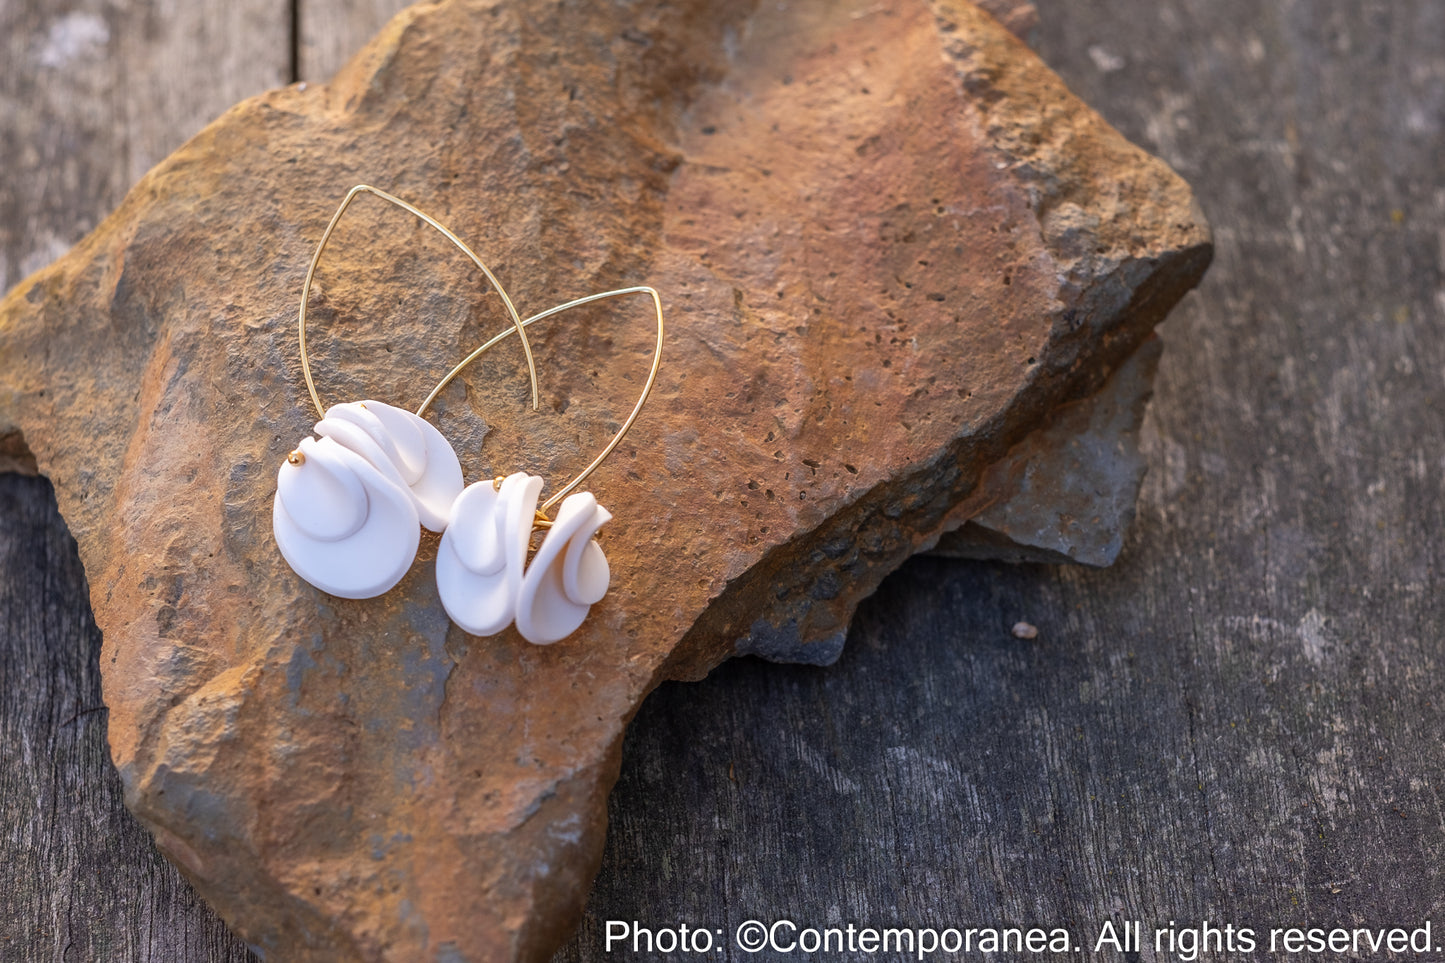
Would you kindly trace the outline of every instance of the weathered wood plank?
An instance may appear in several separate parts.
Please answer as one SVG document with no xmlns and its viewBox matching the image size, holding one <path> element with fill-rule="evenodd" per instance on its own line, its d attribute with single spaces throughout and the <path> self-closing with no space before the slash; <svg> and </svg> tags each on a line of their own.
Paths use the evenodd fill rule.
<svg viewBox="0 0 1445 963">
<path fill-rule="evenodd" d="M 142 4 L 128 6 L 124 15 L 112 17 L 115 49 L 105 57 L 117 71 L 114 82 L 123 114 L 115 119 L 118 135 L 123 136 L 128 183 L 133 183 L 187 138 L 239 100 L 289 81 L 290 0 L 246 0 L 242 2 L 198 3 L 188 0 L 150 0 Z"/>
<path fill-rule="evenodd" d="M 300 0 L 299 15 L 300 45 L 299 79 L 311 82 L 325 82 L 339 69 L 398 12 L 410 4 L 405 0 Z"/>
<path fill-rule="evenodd" d="M 285 82 L 289 73 L 289 18 L 287 0 L 249 0 L 227 3 L 190 3 L 179 0 L 145 0 L 120 7 L 94 0 L 59 7 L 36 0 L 15 0 L 0 6 L 0 166 L 7 174 L 0 182 L 0 288 L 6 289 L 66 251 L 114 207 L 137 179 L 186 139 L 237 100 Z"/>
</svg>

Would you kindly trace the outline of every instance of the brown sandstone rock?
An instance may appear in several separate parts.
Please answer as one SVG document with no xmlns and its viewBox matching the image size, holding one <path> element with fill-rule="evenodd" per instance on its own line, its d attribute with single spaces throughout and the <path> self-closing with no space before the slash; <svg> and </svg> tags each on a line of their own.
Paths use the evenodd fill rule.
<svg viewBox="0 0 1445 963">
<path fill-rule="evenodd" d="M 993 19 L 964 2 L 626 5 L 446 0 L 403 13 L 329 86 L 280 90 L 235 107 L 148 175 L 91 236 L 0 304 L 0 433 L 13 460 L 33 451 L 80 546 L 100 627 L 111 746 L 132 808 L 204 895 L 249 942 L 285 961 L 543 959 L 570 929 L 598 860 L 623 727 L 659 680 L 699 677 L 747 638 L 826 646 L 887 572 L 982 509 L 979 476 L 1060 404 L 1095 391 L 1201 274 L 1210 256 L 1207 230 L 1179 178 L 1112 132 Z M 397 590 L 373 601 L 345 602 L 316 592 L 287 569 L 270 536 L 275 468 L 313 421 L 294 352 L 296 299 L 309 254 L 340 196 L 357 181 L 392 189 L 442 218 L 486 256 L 525 313 L 595 290 L 644 281 L 663 290 L 671 329 L 657 391 L 631 436 L 588 486 L 617 516 L 604 532 L 614 588 L 573 638 L 539 649 L 514 634 L 475 639 L 449 626 L 432 583 L 433 537 Z M 502 323 L 499 305 L 456 255 L 400 212 L 361 201 L 337 231 L 313 303 L 313 358 L 325 402 L 371 397 L 413 406 L 446 367 Z M 537 326 L 543 410 L 530 412 L 516 346 L 500 349 L 445 395 L 435 414 L 473 479 L 525 467 L 559 483 L 601 446 L 634 399 L 651 346 L 645 303 L 609 305 Z"/>
</svg>

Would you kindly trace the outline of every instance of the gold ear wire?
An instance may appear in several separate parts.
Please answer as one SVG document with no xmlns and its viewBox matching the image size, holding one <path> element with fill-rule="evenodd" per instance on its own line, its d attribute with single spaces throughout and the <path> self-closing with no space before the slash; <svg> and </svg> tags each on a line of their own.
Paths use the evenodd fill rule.
<svg viewBox="0 0 1445 963">
<path fill-rule="evenodd" d="M 364 184 L 355 186 L 347 193 L 324 232 L 311 261 L 304 281 L 298 317 L 298 335 L 303 373 L 310 396 L 321 418 L 325 418 L 325 410 L 319 398 L 310 368 L 307 349 L 306 328 L 307 305 L 315 272 L 323 252 L 338 222 L 356 196 L 361 193 L 370 193 L 411 213 L 442 234 L 467 256 L 483 273 L 502 299 L 523 347 L 531 383 L 533 410 L 539 408 L 539 391 L 535 364 L 530 344 L 526 337 L 523 323 L 509 296 L 496 277 L 471 248 L 449 229 L 430 216 L 409 203 L 385 191 Z M 430 396 L 422 410 L 431 402 Z"/>
<path fill-rule="evenodd" d="M 651 367 L 640 397 L 629 415 L 617 432 L 598 456 L 565 486 L 542 504 L 538 510 L 538 525 L 550 524 L 543 513 L 558 502 L 595 471 L 611 454 L 631 427 L 649 396 L 659 369 L 664 335 L 664 318 L 659 293 L 651 286 L 636 286 L 591 295 L 561 304 L 524 320 L 518 327 L 502 331 L 471 352 L 440 381 L 417 410 L 417 415 L 421 416 L 442 390 L 468 366 L 485 352 L 516 331 L 524 338 L 526 326 L 585 304 L 631 294 L 646 293 L 653 299 L 657 320 L 657 340 Z"/>
</svg>

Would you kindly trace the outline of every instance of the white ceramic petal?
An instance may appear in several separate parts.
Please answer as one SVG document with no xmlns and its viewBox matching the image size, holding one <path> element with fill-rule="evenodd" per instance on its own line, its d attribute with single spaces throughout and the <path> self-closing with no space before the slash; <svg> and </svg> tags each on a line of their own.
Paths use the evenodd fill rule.
<svg viewBox="0 0 1445 963">
<path fill-rule="evenodd" d="M 604 596 L 610 581 L 610 570 L 604 553 L 592 538 L 599 527 L 612 517 L 589 492 L 572 494 L 562 502 L 556 518 L 524 575 L 517 599 L 516 623 L 519 633 L 534 644 L 549 644 L 560 640 L 575 631 L 585 619 L 592 605 Z"/>
<path fill-rule="evenodd" d="M 456 454 L 447 440 L 431 423 L 408 412 L 403 413 L 414 419 L 425 442 L 426 470 L 417 482 L 410 486 L 422 524 L 432 531 L 441 532 L 446 524 L 453 503 L 464 488 L 463 473 Z"/>
<path fill-rule="evenodd" d="M 362 457 L 394 484 L 407 491 L 409 487 L 382 445 L 369 433 L 352 421 L 327 417 L 314 426 L 315 433 Z"/>
<path fill-rule="evenodd" d="M 453 503 L 463 489 L 463 476 L 457 456 L 447 441 L 432 424 L 412 413 L 374 400 L 334 405 L 315 427 L 317 434 L 334 439 L 343 446 L 361 455 L 411 495 L 421 524 L 436 533 L 444 530 Z"/>
<path fill-rule="evenodd" d="M 481 575 L 494 575 L 501 572 L 505 563 L 503 515 L 497 504 L 499 497 L 498 491 L 489 480 L 468 486 L 454 502 L 446 531 L 443 535 L 443 543 L 456 553 L 457 558 L 468 571 Z"/>
<path fill-rule="evenodd" d="M 592 536 L 604 524 L 612 519 L 610 512 L 600 506 L 596 506 L 590 524 L 591 530 L 570 539 L 562 567 L 564 592 L 569 600 L 575 604 L 589 606 L 598 602 L 606 595 L 610 582 L 610 566 L 602 549 Z"/>
<path fill-rule="evenodd" d="M 436 430 L 430 423 L 409 411 L 374 401 L 361 402 L 367 412 L 375 417 L 395 445 L 398 468 L 411 486 L 415 485 L 429 467 L 434 467 L 429 455 L 426 429 Z"/>
<path fill-rule="evenodd" d="M 273 530 L 281 553 L 297 574 L 317 588 L 342 598 L 369 598 L 386 592 L 402 578 L 415 558 L 420 536 L 417 515 L 411 497 L 362 457 L 328 437 L 316 441 L 306 437 L 298 447 L 305 459 L 299 466 L 284 461 L 278 473 L 278 490 L 273 506 Z M 359 507 L 362 520 L 352 531 L 339 538 L 318 538 L 309 533 L 325 528 L 311 520 L 354 515 Z"/>
<path fill-rule="evenodd" d="M 353 426 L 368 435 L 382 451 L 386 459 L 393 464 L 404 478 L 404 482 L 409 485 L 424 468 L 424 464 L 407 465 L 399 449 L 398 441 L 374 411 L 368 409 L 368 404 L 375 405 L 380 403 L 367 401 L 338 404 L 328 408 L 322 422 L 343 422 Z M 414 448 L 421 448 L 419 436 L 414 439 Z M 405 428 L 415 436 L 419 434 L 408 424 Z M 390 406 L 380 405 L 379 410 Z"/>
<path fill-rule="evenodd" d="M 489 480 L 471 485 L 456 499 L 438 550 L 436 575 L 439 595 L 451 619 L 463 629 L 475 635 L 493 635 L 505 629 L 513 620 L 542 479 L 519 472 L 505 478 L 498 493 Z"/>
<path fill-rule="evenodd" d="M 355 533 L 366 521 L 368 502 L 364 487 L 351 469 L 327 447 L 317 453 L 313 439 L 307 438 L 300 445 L 307 458 L 301 467 L 284 462 L 277 476 L 276 506 L 284 510 L 302 535 L 317 541 L 338 541 Z"/>
<path fill-rule="evenodd" d="M 425 421 L 410 412 L 373 400 L 340 404 L 328 409 L 326 417 L 348 421 L 363 429 L 381 445 L 408 485 L 415 484 L 427 467 L 426 443 L 420 426 Z"/>
</svg>

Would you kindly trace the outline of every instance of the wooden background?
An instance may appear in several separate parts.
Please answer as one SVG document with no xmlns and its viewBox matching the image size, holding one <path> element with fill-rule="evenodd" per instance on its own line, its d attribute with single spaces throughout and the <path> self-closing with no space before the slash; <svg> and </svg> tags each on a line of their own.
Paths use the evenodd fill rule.
<svg viewBox="0 0 1445 963">
<path fill-rule="evenodd" d="M 1266 926 L 1434 924 L 1445 945 L 1445 687 L 1445 598 L 1441 592 L 1445 429 L 1445 0 L 1041 0 L 1040 54 L 1126 135 L 1164 157 L 1193 184 L 1216 231 L 1217 262 L 1163 329 L 1168 344 L 1145 436 L 1150 466 L 1137 524 L 1118 565 L 1103 571 L 915 559 L 859 611 L 843 661 L 828 670 L 735 661 L 701 684 L 665 686 L 646 703 L 629 736 L 604 864 L 582 929 L 560 960 L 603 961 L 606 919 L 731 930 L 748 918 L 813 925 L 1064 925 L 1086 940 L 1104 918 Z M 106 758 L 94 629 L 79 561 L 44 480 L 0 474 L 0 959 L 8 961 L 239 961 L 251 958 L 163 860 L 121 806 L 119 783 Z M 7 288 L 78 241 L 141 173 L 228 104 L 293 77 L 321 80 L 378 27 L 394 3 L 279 0 L 0 0 L 0 281 Z M 1036 641 L 1015 641 L 1007 628 L 1021 617 L 1040 626 Z"/>
</svg>

